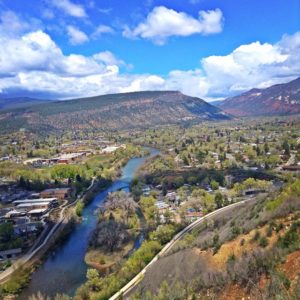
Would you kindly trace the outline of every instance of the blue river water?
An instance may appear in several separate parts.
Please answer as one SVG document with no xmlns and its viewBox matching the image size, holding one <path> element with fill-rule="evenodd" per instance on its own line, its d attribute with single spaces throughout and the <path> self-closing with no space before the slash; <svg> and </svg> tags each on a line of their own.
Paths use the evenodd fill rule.
<svg viewBox="0 0 300 300">
<path fill-rule="evenodd" d="M 128 190 L 129 185 L 139 167 L 144 163 L 146 159 L 159 153 L 157 149 L 145 148 L 150 151 L 150 155 L 140 158 L 133 158 L 122 168 L 122 176 L 118 179 L 114 181 L 110 187 L 96 195 L 92 202 L 85 208 L 82 215 L 83 219 L 81 223 L 77 224 L 66 240 L 51 254 L 47 258 L 37 270 L 33 274 L 29 286 L 20 294 L 19 299 L 28 299 L 30 295 L 35 294 L 39 291 L 44 295 L 53 297 L 58 293 L 64 293 L 73 296 L 78 287 L 85 282 L 86 276 L 87 266 L 84 261 L 84 257 L 88 246 L 89 239 L 97 224 L 97 216 L 95 212 L 99 206 L 105 199 L 109 193 L 121 189 Z M 139 246 L 140 242 L 137 242 L 135 247 Z"/>
</svg>

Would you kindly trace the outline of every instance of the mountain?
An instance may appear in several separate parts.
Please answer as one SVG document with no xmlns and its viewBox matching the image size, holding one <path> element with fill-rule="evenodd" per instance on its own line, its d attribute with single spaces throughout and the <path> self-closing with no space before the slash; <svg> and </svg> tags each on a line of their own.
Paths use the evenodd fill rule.
<svg viewBox="0 0 300 300">
<path fill-rule="evenodd" d="M 300 113 L 300 76 L 299 78 L 290 82 L 283 84 L 277 84 L 265 89 L 254 89 L 237 96 L 225 99 L 218 107 L 231 114 L 237 116 L 257 116 L 264 115 L 268 116 L 275 115 L 283 115 L 296 114 Z"/>
<path fill-rule="evenodd" d="M 18 108 L 22 108 L 31 106 L 37 104 L 43 103 L 46 101 L 48 102 L 52 100 L 46 100 L 38 99 L 27 97 L 12 97 L 10 98 L 0 98 L 0 110 L 4 110 Z"/>
<path fill-rule="evenodd" d="M 140 92 L 114 94 L 85 98 L 39 104 L 24 108 L 20 108 L 0 113 L 0 127 L 6 131 L 17 130 L 21 127 L 31 130 L 39 131 L 43 130 L 48 131 L 66 130 L 101 129 L 109 130 L 131 128 L 142 128 L 161 125 L 191 123 L 203 121 L 231 119 L 231 117 L 220 109 L 205 102 L 204 100 L 194 97 L 187 96 L 177 91 L 146 91 Z"/>
</svg>

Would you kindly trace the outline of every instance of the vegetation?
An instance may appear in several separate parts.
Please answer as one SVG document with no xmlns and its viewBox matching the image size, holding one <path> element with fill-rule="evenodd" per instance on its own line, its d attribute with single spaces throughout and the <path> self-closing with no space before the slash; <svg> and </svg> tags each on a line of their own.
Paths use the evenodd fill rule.
<svg viewBox="0 0 300 300">
<path fill-rule="evenodd" d="M 2 223 L 4 224 L 0 224 L 0 251 L 6 250 L 9 249 L 21 248 L 23 245 L 23 240 L 14 233 L 14 229 L 12 224 L 10 223 Z"/>
</svg>

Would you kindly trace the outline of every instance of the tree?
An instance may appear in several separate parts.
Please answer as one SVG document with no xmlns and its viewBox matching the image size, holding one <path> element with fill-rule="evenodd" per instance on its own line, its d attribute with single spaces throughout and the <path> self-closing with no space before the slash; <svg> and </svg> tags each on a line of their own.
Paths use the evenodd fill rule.
<svg viewBox="0 0 300 300">
<path fill-rule="evenodd" d="M 24 188 L 26 187 L 26 183 L 24 177 L 22 176 L 20 176 L 19 181 L 19 185 L 18 183 L 19 187 Z"/>
<path fill-rule="evenodd" d="M 0 224 L 0 241 L 4 243 L 6 243 L 10 241 L 13 237 L 14 233 L 13 225 L 9 223 L 2 223 L 4 224 Z"/>
<path fill-rule="evenodd" d="M 217 208 L 221 208 L 223 205 L 223 197 L 221 193 L 219 192 L 218 191 L 215 195 L 215 203 Z"/>
<path fill-rule="evenodd" d="M 270 149 L 269 148 L 268 143 L 265 143 L 264 146 L 264 150 L 265 154 L 268 153 Z"/>
<path fill-rule="evenodd" d="M 185 165 L 189 165 L 189 161 L 187 157 L 187 156 L 184 155 L 183 157 L 183 161 Z"/>
<path fill-rule="evenodd" d="M 285 156 L 286 155 L 290 155 L 290 146 L 287 140 L 286 139 L 283 143 L 282 147 L 284 151 Z"/>
<path fill-rule="evenodd" d="M 173 225 L 169 224 L 164 226 L 158 227 L 158 229 L 150 234 L 150 239 L 152 240 L 156 240 L 161 244 L 163 245 L 164 244 L 171 240 L 174 235 L 175 231 L 175 227 Z"/>
<path fill-rule="evenodd" d="M 219 187 L 219 183 L 217 181 L 213 180 L 210 182 L 211 187 L 213 190 L 217 190 Z"/>
<path fill-rule="evenodd" d="M 121 248 L 123 244 L 127 243 L 129 241 L 130 237 L 124 225 L 113 220 L 109 220 L 107 221 L 103 221 L 98 223 L 96 231 L 94 233 L 92 238 L 90 242 L 91 246 L 96 248 L 98 247 L 102 249 L 107 252 L 112 252 Z"/>
</svg>

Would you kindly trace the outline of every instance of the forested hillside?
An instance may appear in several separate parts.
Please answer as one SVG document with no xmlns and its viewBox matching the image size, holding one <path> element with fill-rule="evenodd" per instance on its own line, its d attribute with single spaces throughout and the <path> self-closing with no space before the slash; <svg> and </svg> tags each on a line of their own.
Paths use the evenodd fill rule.
<svg viewBox="0 0 300 300">
<path fill-rule="evenodd" d="M 208 120 L 222 120 L 231 118 L 226 113 L 198 98 L 188 96 L 176 91 L 155 91 L 151 92 L 141 92 L 107 95 L 88 98 L 83 98 L 65 101 L 57 101 L 3 112 L 0 115 L 0 128 L 5 131 L 14 129 L 23 128 L 36 131 L 39 130 L 53 131 L 70 129 L 74 130 L 91 129 L 107 129 L 111 130 L 128 128 L 145 127 L 168 124 L 177 124 L 191 122 L 198 122 Z"/>
</svg>

